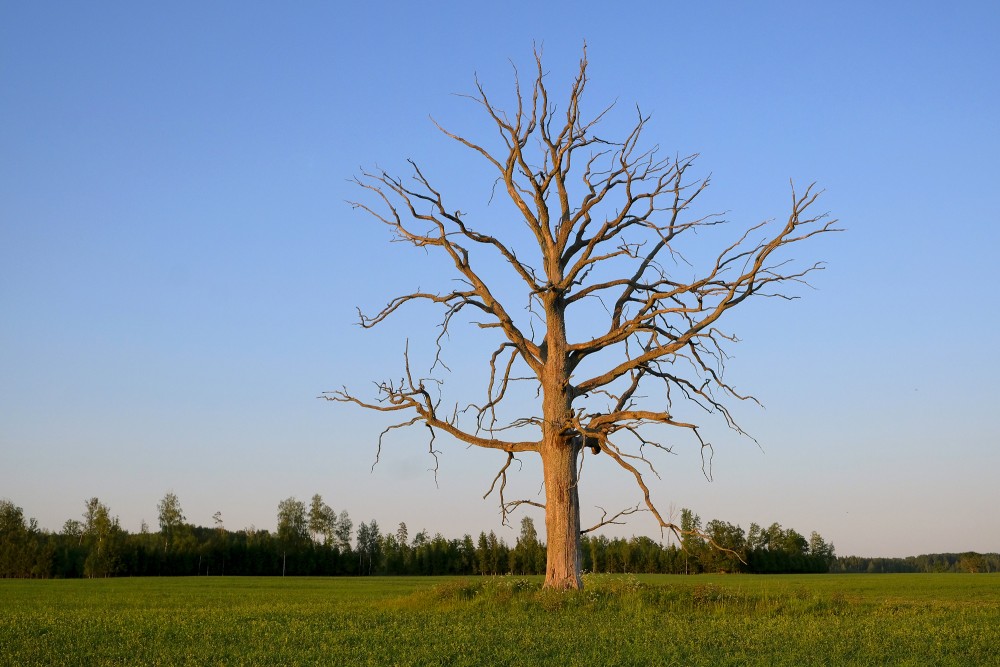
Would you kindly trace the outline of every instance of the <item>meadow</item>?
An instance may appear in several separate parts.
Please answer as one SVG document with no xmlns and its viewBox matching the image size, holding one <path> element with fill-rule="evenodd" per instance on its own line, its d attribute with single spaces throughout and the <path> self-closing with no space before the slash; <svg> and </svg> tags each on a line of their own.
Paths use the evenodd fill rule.
<svg viewBox="0 0 1000 667">
<path fill-rule="evenodd" d="M 0 665 L 674 665 L 1000 665 L 1000 575 L 939 574 L 763 576 L 587 575 L 585 591 L 568 593 L 541 591 L 541 578 L 499 577 L 451 578 L 154 578 L 82 580 L 0 580 Z"/>
</svg>

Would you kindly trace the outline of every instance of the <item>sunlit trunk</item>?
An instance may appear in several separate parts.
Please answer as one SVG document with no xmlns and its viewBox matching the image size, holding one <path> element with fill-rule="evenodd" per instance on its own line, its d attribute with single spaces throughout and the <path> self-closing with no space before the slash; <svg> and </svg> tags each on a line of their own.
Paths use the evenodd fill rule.
<svg viewBox="0 0 1000 667">
<path fill-rule="evenodd" d="M 574 444 L 564 436 L 551 443 L 548 438 L 542 450 L 546 503 L 545 518 L 546 522 L 547 556 L 545 587 L 559 589 L 582 589 L 581 570 L 580 516 L 577 480 L 577 463 L 579 446 Z"/>
<path fill-rule="evenodd" d="M 545 587 L 559 589 L 582 589 L 581 570 L 580 524 L 577 466 L 580 445 L 573 438 L 569 429 L 573 413 L 567 362 L 564 305 L 554 298 L 546 306 L 548 328 L 546 337 L 547 355 L 542 377 L 543 409 L 543 439 L 540 453 L 542 458 L 546 500 L 546 521 L 547 561 Z"/>
</svg>

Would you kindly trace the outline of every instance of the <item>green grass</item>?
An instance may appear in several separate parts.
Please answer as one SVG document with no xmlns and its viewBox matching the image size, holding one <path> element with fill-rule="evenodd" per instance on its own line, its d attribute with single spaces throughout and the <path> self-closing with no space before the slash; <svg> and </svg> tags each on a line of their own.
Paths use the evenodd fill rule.
<svg viewBox="0 0 1000 667">
<path fill-rule="evenodd" d="M 1000 665 L 1000 575 L 908 575 L 717 576 L 588 576 L 586 590 L 575 594 L 540 591 L 540 579 L 511 577 L 446 579 L 418 578 L 189 578 L 38 581 L 0 581 L 0 665 L 10 665 L 636 665 Z"/>
</svg>

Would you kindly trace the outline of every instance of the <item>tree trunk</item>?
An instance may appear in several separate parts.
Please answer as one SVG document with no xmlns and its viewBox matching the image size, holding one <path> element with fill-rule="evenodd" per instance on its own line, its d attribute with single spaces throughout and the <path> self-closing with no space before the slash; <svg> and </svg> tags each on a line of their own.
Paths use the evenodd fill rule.
<svg viewBox="0 0 1000 667">
<path fill-rule="evenodd" d="M 560 295 L 552 293 L 545 298 L 547 352 L 541 381 L 543 398 L 543 419 L 541 451 L 546 499 L 547 566 L 544 587 L 561 590 L 582 588 L 581 565 L 580 518 L 577 463 L 581 446 L 568 431 L 573 415 L 567 354 L 567 343 L 565 327 L 565 304 Z M 561 267 L 553 260 L 545 271 L 554 285 L 562 279 Z"/>
<path fill-rule="evenodd" d="M 580 516 L 577 477 L 577 461 L 580 447 L 566 436 L 546 438 L 542 452 L 542 457 L 546 498 L 546 516 L 547 556 L 545 588 L 562 589 L 582 589 L 581 568 Z"/>
</svg>

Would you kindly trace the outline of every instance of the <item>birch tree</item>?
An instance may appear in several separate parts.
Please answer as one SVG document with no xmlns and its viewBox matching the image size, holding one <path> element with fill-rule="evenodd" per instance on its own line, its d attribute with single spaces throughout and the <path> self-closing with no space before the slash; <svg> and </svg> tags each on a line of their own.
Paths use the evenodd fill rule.
<svg viewBox="0 0 1000 667">
<path fill-rule="evenodd" d="M 168 491 L 157 505 L 159 523 L 164 541 L 164 552 L 166 552 L 177 536 L 178 531 L 181 529 L 186 518 L 183 513 L 177 496 L 173 491 Z"/>
</svg>

